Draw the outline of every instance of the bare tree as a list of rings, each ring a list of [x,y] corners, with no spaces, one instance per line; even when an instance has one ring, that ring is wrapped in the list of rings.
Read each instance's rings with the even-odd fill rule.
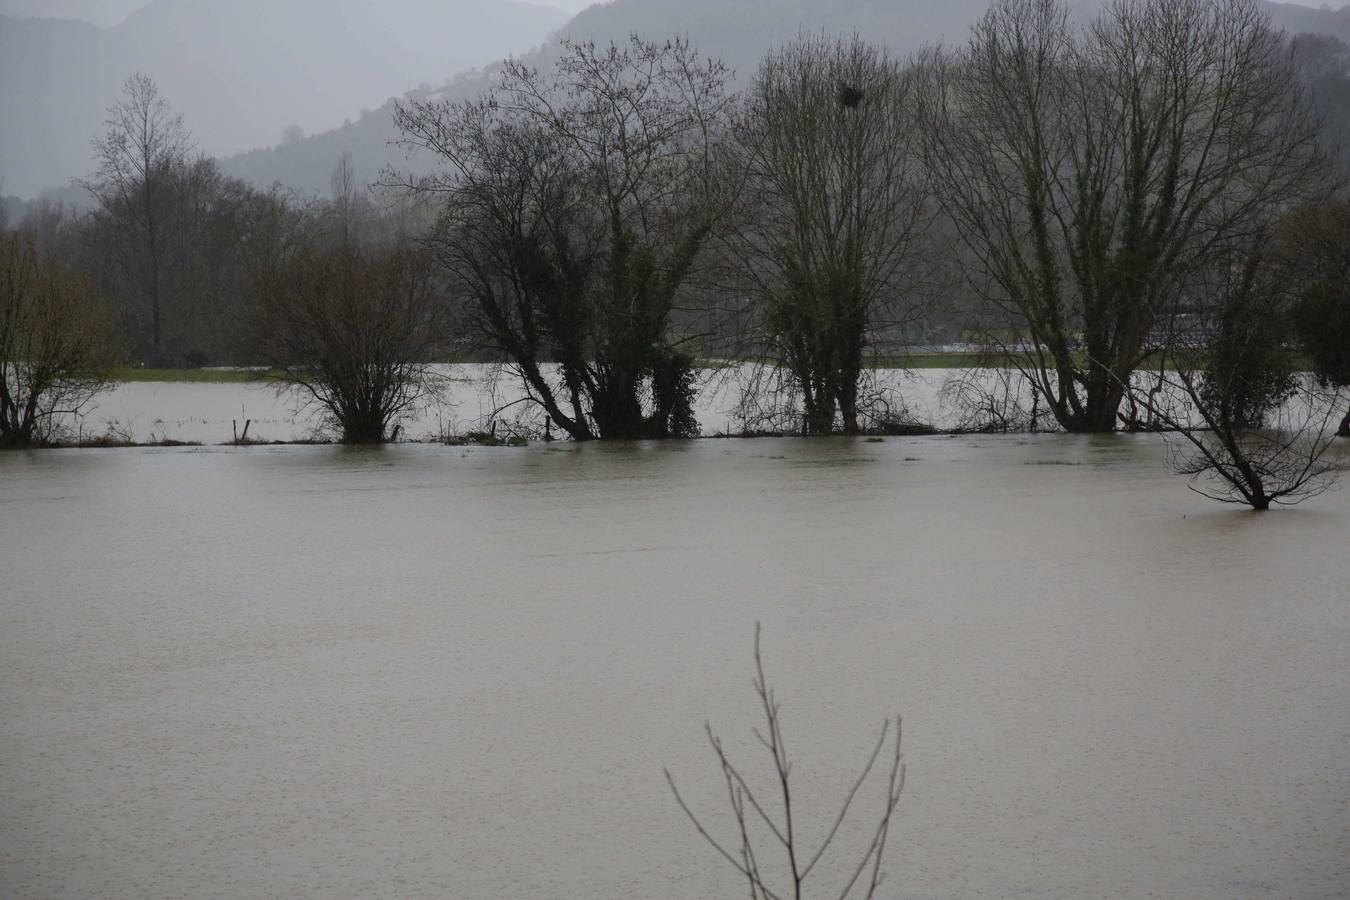
[[[706,242],[723,200],[711,189],[718,146],[727,116],[726,71],[719,63],[702,59],[685,42],[651,43],[634,37],[623,46],[570,42],[550,73],[507,61],[498,88],[480,102],[416,101],[398,106],[395,118],[408,146],[432,151],[447,167],[439,176],[402,182],[407,189],[443,201],[443,215],[432,242],[456,289],[468,302],[467,327],[483,348],[514,366],[527,395],[564,432],[575,439],[660,437],[694,432],[692,359],[671,324],[690,272]]]
[[[918,290],[928,273],[922,239],[932,217],[916,143],[910,81],[897,62],[856,35],[846,40],[804,36],[763,58],[737,131],[748,177],[740,216],[727,242],[743,287],[758,299],[760,343],[771,347],[776,364],[786,369],[804,408],[803,433],[826,434],[840,426],[848,434],[859,433],[859,385],[869,345],[916,315]]]
[[[330,208],[334,222],[336,237],[339,243],[349,244],[357,240],[356,227],[362,220],[368,218],[363,189],[356,182],[353,158],[350,152],[343,152],[330,177]]]
[[[346,443],[381,443],[398,438],[402,420],[435,395],[440,380],[430,364],[443,346],[445,299],[438,287],[428,253],[404,249],[367,252],[350,243],[326,249],[302,248],[290,259],[262,273],[256,283],[257,303],[252,323],[252,341],[255,351],[272,366],[279,383],[295,389],[324,412]]]
[[[1291,329],[1289,287],[1261,250],[1267,243],[1265,234],[1257,234],[1249,251],[1213,265],[1203,281],[1192,281],[1192,312],[1175,320],[1167,363],[1159,368],[1157,386],[1129,385],[1133,399],[1164,427],[1173,443],[1171,460],[1175,471],[1192,478],[1191,488],[1209,498],[1265,510],[1273,504],[1294,505],[1331,487],[1342,466],[1326,454],[1334,440],[1334,421],[1345,400],[1335,388],[1319,386],[1313,378],[1293,373],[1287,338]]]
[[[1299,210],[1282,223],[1274,246],[1281,278],[1295,293],[1294,316],[1301,345],[1308,357],[1315,375],[1324,387],[1350,387],[1350,198],[1335,197]],[[1348,405],[1340,419],[1337,435],[1350,438],[1350,409]]]
[[[675,799],[703,838],[747,880],[752,900],[802,899],[805,895],[805,883],[836,839],[858,793],[873,770],[890,736],[893,744],[881,813],[859,860],[846,869],[847,878],[836,896],[843,900],[857,889],[864,898],[874,898],[886,875],[881,868],[890,827],[904,787],[905,769],[901,754],[901,718],[895,717],[893,737],[889,720],[883,724],[874,747],[857,779],[853,782],[822,841],[813,850],[801,839],[801,809],[794,808],[791,781],[792,767],[783,736],[780,704],[766,679],[760,647],[760,626],[756,623],[754,688],[764,717],[764,730],[755,729],[754,734],[772,759],[775,782],[769,792],[778,794],[776,804],[757,792],[728,756],[722,742],[709,723],[704,726],[724,783],[736,829],[736,836],[731,842],[716,838],[683,798],[669,769],[664,772]],[[783,874],[775,878],[768,851],[757,845],[754,835],[767,828],[771,843],[784,858]],[[774,804],[781,808],[781,816],[775,816]]]
[[[167,254],[176,237],[170,198],[173,181],[186,166],[191,147],[190,138],[181,116],[173,111],[151,78],[138,72],[127,79],[121,100],[108,109],[105,134],[92,142],[98,164],[96,174],[81,183],[98,202],[101,214],[109,218],[123,243],[126,266],[136,274],[150,317],[150,349],[156,356],[161,349]]]
[[[28,446],[56,439],[64,422],[79,415],[108,384],[108,371],[116,358],[114,330],[108,308],[96,299],[86,278],[60,269],[49,259],[41,259],[32,243],[22,243],[16,234],[0,238],[0,446]]]
[[[925,59],[924,134],[927,159],[945,208],[975,260],[971,283],[1002,317],[994,336],[1006,345],[1008,359],[1026,373],[1061,427],[1071,431],[1112,431],[1134,370],[1159,348],[1154,338],[1183,309],[1194,278],[1238,241],[1320,186],[1326,163],[1317,150],[1318,131],[1281,36],[1273,30],[1256,0],[1115,0],[1090,26],[1074,27],[1063,0],[1000,0],[973,30],[968,46],[958,52],[934,51]]]

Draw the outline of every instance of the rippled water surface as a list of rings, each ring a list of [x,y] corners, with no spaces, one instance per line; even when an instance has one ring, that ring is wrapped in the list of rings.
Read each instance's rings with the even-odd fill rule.
[[[889,846],[884,897],[1340,897],[1350,878],[1350,490],[1262,516],[1205,502],[1167,472],[1156,438],[772,440],[463,450],[437,446],[58,451],[0,457],[0,897],[301,897],[724,898],[746,893],[671,801],[661,771],[667,766],[719,834],[730,837],[723,786],[701,731],[710,719],[753,779],[768,776],[752,735],[751,637],[759,619],[793,757],[797,820],[808,842],[821,836],[884,716],[903,713],[908,781]],[[812,896],[828,896],[860,834],[845,831]],[[857,813],[872,818],[882,798],[867,790]]]

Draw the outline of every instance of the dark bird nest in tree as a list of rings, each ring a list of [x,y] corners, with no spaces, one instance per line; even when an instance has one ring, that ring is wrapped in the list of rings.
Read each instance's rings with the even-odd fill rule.
[[[852,109],[857,107],[861,102],[864,96],[864,91],[845,83],[841,83],[838,94],[838,100],[842,106]]]

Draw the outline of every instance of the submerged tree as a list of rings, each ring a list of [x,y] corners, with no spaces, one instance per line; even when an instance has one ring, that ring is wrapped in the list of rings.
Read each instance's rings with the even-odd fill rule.
[[[682,40],[659,45],[634,38],[625,46],[569,42],[551,72],[508,61],[497,89],[480,102],[417,101],[399,106],[394,116],[408,146],[432,151],[447,168],[439,175],[403,183],[406,188],[443,201],[443,214],[431,241],[457,292],[467,300],[467,329],[480,346],[513,365],[529,398],[573,439],[661,437],[694,433],[692,360],[671,322],[690,273],[707,240],[724,199],[713,193],[716,156],[727,116],[726,71],[720,63],[702,59]]]
[[[1320,185],[1326,165],[1317,148],[1318,132],[1284,42],[1255,0],[1116,0],[1086,28],[1072,26],[1062,0],[1000,0],[974,29],[968,46],[957,52],[935,51],[926,61],[923,99],[926,155],[944,207],[976,261],[971,283],[1001,316],[999,333],[1010,361],[1025,372],[1062,428],[1083,433],[1113,430],[1135,369],[1159,348],[1158,337],[1184,309],[1194,284],[1218,257]]]
[[[805,37],[764,57],[736,134],[748,177],[739,219],[727,242],[737,279],[758,302],[760,342],[772,348],[774,363],[786,370],[803,407],[804,434],[828,434],[839,425],[848,435],[859,432],[859,387],[869,344],[916,312],[915,294],[926,273],[920,244],[931,218],[914,135],[910,79],[886,53],[855,36],[847,41]]]
[[[396,439],[403,420],[436,392],[440,378],[430,366],[444,342],[445,297],[438,288],[429,254],[405,249],[367,251],[346,242],[330,248],[305,248],[257,276],[257,302],[252,322],[252,343],[259,357],[269,363],[281,384],[294,388],[323,411],[346,443],[380,443]]]
[[[1320,387],[1314,380],[1294,374],[1287,346],[1292,304],[1281,271],[1262,254],[1264,235],[1257,235],[1251,251],[1214,264],[1205,280],[1193,282],[1192,311],[1176,321],[1168,342],[1172,351],[1157,375],[1161,385],[1147,392],[1132,386],[1135,397],[1177,439],[1172,458],[1174,469],[1193,478],[1192,488],[1207,497],[1266,510],[1273,504],[1293,505],[1329,488],[1341,467],[1326,455],[1333,441],[1332,426],[1342,401],[1335,390]]]
[[[33,245],[13,235],[0,236],[0,446],[28,446],[57,438],[62,422],[79,415],[108,384],[108,370],[116,359],[114,327],[108,307],[96,298],[86,278],[59,268],[49,259],[41,259]]]

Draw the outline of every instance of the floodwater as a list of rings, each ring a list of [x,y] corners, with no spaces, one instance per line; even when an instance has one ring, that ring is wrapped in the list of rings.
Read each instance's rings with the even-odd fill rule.
[[[744,895],[744,883],[700,839],[668,794],[666,767],[717,835],[732,838],[723,782],[701,730],[708,719],[754,783],[770,791],[765,757],[753,738],[752,634],[758,620],[793,759],[794,819],[806,844],[821,839],[885,715],[902,713],[908,779],[889,841],[882,897],[1339,897],[1350,887],[1350,490],[1327,494],[1296,509],[1256,514],[1202,500],[1167,472],[1156,436],[749,440],[464,450],[437,446],[70,450],[0,456],[0,897],[302,897],[721,898]],[[881,802],[880,784],[868,783],[835,849],[807,881],[808,896],[833,896]],[[761,846],[760,865],[777,873],[780,858]]]
[[[249,422],[249,438],[270,441],[294,441],[326,436],[321,416],[299,396],[265,383],[188,383],[132,382],[117,384],[99,396],[83,418],[64,420],[63,425],[78,435],[100,435],[111,432],[145,443],[166,439],[219,445],[228,442]],[[517,380],[497,367],[477,363],[442,367],[442,391],[436,399],[417,408],[402,424],[402,437],[419,441],[489,427],[494,420],[505,424],[521,419],[538,430],[543,426],[534,409],[521,404],[522,392]],[[918,420],[939,425],[952,422],[953,412],[944,400],[943,388],[949,379],[972,371],[992,374],[992,370],[940,370],[879,370],[878,380],[896,401],[902,396],[906,411]],[[738,411],[742,390],[739,372],[721,374],[705,372],[695,409],[704,435],[738,433],[752,424],[757,428],[765,423],[747,423]]]

